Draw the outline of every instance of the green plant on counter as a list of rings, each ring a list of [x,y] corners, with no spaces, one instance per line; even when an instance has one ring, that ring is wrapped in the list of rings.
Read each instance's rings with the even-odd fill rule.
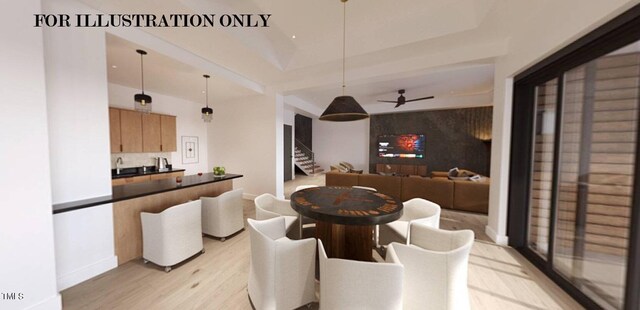
[[[224,176],[225,174],[225,168],[223,167],[219,167],[217,166],[213,168],[213,172],[215,176]]]

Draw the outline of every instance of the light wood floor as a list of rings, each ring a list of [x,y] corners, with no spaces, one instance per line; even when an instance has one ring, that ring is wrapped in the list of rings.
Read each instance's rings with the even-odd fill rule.
[[[251,309],[247,296],[246,288],[249,268],[250,247],[248,230],[242,232],[224,242],[209,238],[204,239],[205,252],[178,266],[169,273],[152,264],[144,265],[141,260],[135,260],[62,292],[64,309]],[[477,240],[472,249],[469,265],[469,284],[472,309],[582,309],[578,304],[513,249],[481,240],[487,237],[482,232],[486,223],[486,216],[448,211],[443,213],[441,225],[444,229],[470,228],[476,230]],[[255,209],[252,201],[245,201],[244,208],[245,218],[255,218]],[[305,181],[297,178],[298,183]]]

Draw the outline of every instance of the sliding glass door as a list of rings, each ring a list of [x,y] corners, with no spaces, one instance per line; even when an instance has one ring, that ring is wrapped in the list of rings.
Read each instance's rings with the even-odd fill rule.
[[[559,180],[553,263],[554,268],[596,302],[606,308],[621,308],[623,304],[627,259],[627,255],[635,164],[636,143],[640,81],[640,48],[624,48],[611,54],[604,56],[564,73],[563,101],[559,157]]]
[[[549,249],[550,214],[552,201],[553,166],[556,113],[558,93],[558,79],[554,78],[535,87],[535,134],[533,138],[533,168],[531,180],[531,192],[528,227],[528,247],[537,254],[546,260]]]
[[[617,309],[640,309],[640,209],[639,159],[640,68],[640,6],[632,10],[637,17],[621,21],[605,34],[599,33],[545,64],[516,78],[510,179],[509,232],[510,243],[585,306],[592,308]]]

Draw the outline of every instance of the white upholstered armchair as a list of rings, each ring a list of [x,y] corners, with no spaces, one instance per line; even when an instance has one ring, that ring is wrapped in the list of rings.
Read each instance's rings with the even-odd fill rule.
[[[298,191],[306,189],[311,188],[319,187],[319,185],[300,185],[296,187],[295,191]]]
[[[300,240],[290,240],[285,235],[285,221],[283,217],[278,217],[261,221],[248,219],[251,247],[251,254],[248,289],[250,299],[254,307],[259,310],[268,309],[294,309],[315,301],[315,258],[316,240],[312,238]]]
[[[426,308],[439,310],[470,309],[467,282],[469,254],[474,240],[474,235],[471,230],[451,231],[437,229],[422,223],[411,223],[410,244],[391,243],[388,247],[386,261],[404,265],[404,286],[403,297],[404,309],[424,309]]]
[[[279,199],[272,195],[267,193],[265,193],[255,198],[256,216],[256,220],[264,220],[280,216],[284,217],[287,231],[290,229],[298,217],[298,213],[293,210],[290,203],[290,200],[283,199]]]
[[[229,236],[243,229],[244,229],[243,206],[242,197],[243,189],[237,189],[225,192],[216,197],[201,197],[202,207],[202,233],[219,238],[223,241]]]
[[[379,309],[383,310],[396,309],[402,309],[403,266],[396,263],[383,263],[365,262],[341,259],[328,258],[322,244],[322,240],[318,240],[318,244],[320,271],[320,309],[365,309],[370,310]]]
[[[143,258],[146,264],[149,261],[164,267],[166,272],[171,271],[171,266],[175,265],[200,252],[204,252],[202,236],[201,219],[201,204],[200,199],[171,207],[159,213],[152,213],[142,212],[141,217],[143,241]]]
[[[410,232],[409,228],[411,223],[420,223],[425,224],[434,228],[439,228],[441,209],[439,205],[427,200],[419,198],[414,198],[403,203],[403,216],[397,220],[380,226],[379,239],[379,244],[386,245],[392,242],[407,243],[409,238]]]

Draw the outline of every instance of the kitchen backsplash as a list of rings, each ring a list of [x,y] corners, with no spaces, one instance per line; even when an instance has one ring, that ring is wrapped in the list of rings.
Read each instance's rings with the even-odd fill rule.
[[[112,169],[115,169],[115,163],[118,157],[122,158],[123,162],[120,167],[123,168],[135,167],[146,166],[155,166],[157,157],[162,157],[166,158],[171,165],[171,152],[159,152],[157,153],[125,153],[111,154],[111,165]]]

